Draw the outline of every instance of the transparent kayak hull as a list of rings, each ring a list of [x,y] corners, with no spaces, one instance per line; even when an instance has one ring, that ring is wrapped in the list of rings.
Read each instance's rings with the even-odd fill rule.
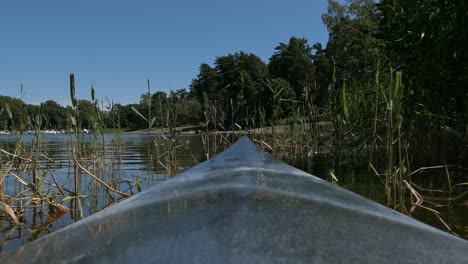
[[[176,177],[69,226],[11,252],[0,254],[0,263],[468,263],[468,242],[424,224],[290,166],[260,151],[247,137],[243,137],[227,150]]]

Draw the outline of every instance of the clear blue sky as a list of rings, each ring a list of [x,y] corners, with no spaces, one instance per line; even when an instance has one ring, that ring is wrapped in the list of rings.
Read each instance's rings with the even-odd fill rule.
[[[150,79],[152,91],[186,88],[197,74],[199,65],[204,62],[212,64],[216,57],[239,51],[254,53],[267,62],[279,42],[287,42],[291,36],[304,37],[312,44],[316,42],[327,43],[328,34],[320,16],[327,10],[327,0],[238,0],[234,1],[208,0],[139,1],[95,0],[66,1],[62,0],[26,1],[17,0],[0,2],[0,95],[20,97],[20,83],[24,84],[25,102],[36,104],[51,99],[63,105],[69,104],[69,73],[74,72],[78,99],[90,99],[90,83],[94,81],[98,99],[109,99],[122,104],[139,102],[140,95],[146,92],[146,79]]]

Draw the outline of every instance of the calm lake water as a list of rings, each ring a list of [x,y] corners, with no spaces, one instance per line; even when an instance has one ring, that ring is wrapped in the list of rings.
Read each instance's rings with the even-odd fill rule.
[[[162,146],[170,142],[159,135],[133,134],[120,135],[112,134],[94,140],[91,135],[83,135],[81,148],[85,154],[83,164],[90,170],[101,178],[129,194],[144,190],[170,178],[168,174],[191,167],[207,158],[201,135],[182,135],[171,157]],[[53,184],[52,174],[62,188],[63,195],[59,194],[59,190],[46,183],[40,191],[45,195],[58,197],[53,201],[60,201],[66,197],[62,204],[72,209],[59,218],[51,220],[46,211],[39,208],[24,210],[23,226],[10,225],[6,219],[0,218],[0,251],[8,251],[68,225],[101,209],[113,204],[119,195],[108,191],[99,184],[95,183],[90,176],[84,173],[80,174],[80,199],[71,199],[73,195],[66,190],[74,190],[73,166],[69,166],[73,148],[70,135],[40,135],[40,153],[45,155],[37,157],[41,160],[40,166],[44,169],[36,177],[44,176],[45,181]],[[385,204],[384,187],[380,178],[368,172],[367,167],[356,165],[338,168],[334,171],[339,180],[339,185],[380,203]],[[468,198],[449,205],[446,201],[437,201],[437,204],[432,204],[433,208],[441,213],[440,217],[461,237],[468,238]],[[330,158],[324,154],[310,161],[308,165],[298,164],[291,164],[323,179],[329,179],[329,170]],[[4,181],[4,194],[18,198],[30,196],[31,190],[23,186],[13,177],[7,177]],[[417,208],[410,216],[446,231],[446,229],[438,218],[427,210]],[[445,178],[422,175],[413,180],[420,185],[430,189],[442,188],[447,185]],[[220,136],[211,136],[210,140],[209,157],[227,146]],[[0,147],[13,153],[15,144],[18,139],[11,135],[0,135]],[[25,150],[30,150],[34,139],[34,135],[23,135]],[[95,153],[99,162],[93,162],[91,158],[86,159],[89,153]],[[176,161],[174,166],[165,168],[160,164],[168,164],[171,159]],[[31,174],[26,172],[21,175],[30,181]],[[5,153],[0,153],[3,163],[7,157]]]

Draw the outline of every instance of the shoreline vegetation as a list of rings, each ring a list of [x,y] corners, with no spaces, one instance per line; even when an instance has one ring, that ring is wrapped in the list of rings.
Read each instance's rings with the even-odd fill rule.
[[[162,171],[166,178],[173,177],[179,170],[177,150],[184,149],[195,163],[203,161],[193,155],[181,136],[185,133],[201,135],[206,160],[240,136],[248,133],[260,148],[291,164],[310,164],[315,157],[324,153],[332,157],[329,167],[329,180],[337,184],[344,175],[336,175],[336,170],[343,165],[351,166],[364,159],[369,170],[380,179],[384,187],[387,206],[408,215],[418,210],[426,210],[439,219],[444,229],[452,233],[452,228],[444,222],[438,209],[458,201],[468,193],[468,54],[465,47],[468,34],[468,7],[465,2],[444,3],[437,1],[383,1],[351,0],[346,5],[330,0],[328,11],[322,18],[328,29],[330,38],[325,47],[321,43],[309,44],[306,38],[291,37],[288,43],[279,43],[267,64],[254,54],[241,51],[216,58],[213,64],[202,63],[189,88],[168,92],[152,91],[147,79],[148,92],[142,95],[139,103],[124,105],[96,98],[94,83],[90,86],[91,100],[76,99],[75,74],[70,74],[70,105],[64,107],[51,100],[37,105],[26,104],[23,99],[0,96],[0,130],[14,135],[15,140],[0,146],[0,225],[14,229],[31,222],[30,215],[42,215],[40,229],[31,229],[33,233],[48,226],[69,211],[75,221],[83,217],[82,204],[83,198],[97,200],[97,196],[104,195],[108,203],[103,208],[140,191],[143,183],[151,180],[156,169]],[[124,133],[139,133],[147,136],[146,156],[149,168],[132,179],[119,179],[118,172],[124,142],[120,136]],[[45,131],[68,131],[67,164],[57,164],[43,148],[41,133]],[[439,185],[426,188],[415,183],[413,178],[422,174],[444,179]],[[59,165],[68,168],[66,180],[56,178],[54,173]],[[31,131],[32,144],[26,144],[21,134]],[[115,136],[110,143],[105,140],[104,134],[110,132]],[[14,192],[6,192],[6,183],[15,186]],[[85,142],[83,133],[86,129],[90,135]],[[21,96],[25,90],[21,84]]]
[[[198,125],[193,125],[174,127],[172,130],[181,134],[189,134],[187,135],[196,134],[243,134],[241,135],[258,133],[265,134],[269,134],[273,133],[273,128],[276,132],[280,131],[284,131],[289,128],[286,126],[264,127],[248,129],[234,130],[208,130],[202,124]],[[105,129],[103,132],[106,134],[116,134],[120,133],[125,134],[125,133],[134,134],[146,134],[148,133],[153,134],[170,133],[167,128],[154,128],[150,129],[144,129],[128,131],[123,131],[115,129]],[[62,134],[74,134],[74,131],[60,130],[56,130],[53,129],[49,130],[39,130],[38,133],[41,134],[59,135]],[[84,134],[93,134],[93,132],[87,129],[83,129],[77,133]],[[0,130],[0,135],[11,135],[12,133],[7,130]],[[22,133],[24,135],[33,135],[37,132],[29,130]]]

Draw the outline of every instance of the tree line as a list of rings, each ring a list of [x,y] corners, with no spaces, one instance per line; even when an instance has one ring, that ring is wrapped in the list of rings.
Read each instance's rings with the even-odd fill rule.
[[[120,129],[126,131],[144,129],[148,126],[144,119],[139,116],[136,111],[144,115],[148,115],[148,99],[152,102],[152,114],[155,118],[155,124],[159,126],[166,126],[169,109],[172,109],[172,113],[177,115],[177,125],[192,124],[198,124],[200,117],[200,106],[197,102],[186,89],[181,89],[176,91],[172,91],[168,94],[164,92],[157,92],[148,96],[148,94],[143,94],[139,103],[124,105],[111,102],[92,101],[83,99],[77,100],[75,110],[70,105],[63,106],[53,100],[49,100],[38,105],[27,104],[21,98],[14,98],[7,96],[0,96],[0,130],[11,130],[23,132],[29,130],[33,130],[36,128],[43,129],[68,130],[71,126],[71,119],[74,112],[80,113],[80,127],[83,129],[91,129],[93,125],[97,109],[102,117],[102,124],[98,124],[105,129]]]
[[[309,43],[307,39],[293,36],[287,42],[277,45],[267,63],[254,54],[242,51],[217,57],[214,62],[204,62],[188,88],[167,93],[161,92],[142,94],[140,102],[128,105],[113,104],[103,105],[100,110],[104,112],[106,127],[120,127],[134,130],[147,127],[146,121],[137,114],[154,116],[156,126],[167,126],[169,114],[176,114],[177,120],[170,121],[178,125],[203,123],[214,129],[233,129],[237,127],[258,127],[289,119],[291,123],[298,122],[298,117],[314,118],[308,112],[323,108],[327,121],[335,120],[334,129],[347,130],[361,141],[368,141],[377,133],[384,129],[384,123],[389,121],[385,114],[391,100],[393,121],[412,145],[429,146],[428,142],[466,146],[468,138],[468,62],[466,47],[468,40],[468,7],[466,1],[434,0],[382,0],[377,3],[372,0],[350,0],[343,4],[333,0],[328,0],[328,11],[321,17],[329,32],[328,43]],[[38,106],[27,105],[20,100],[1,96],[0,128],[7,129],[13,125],[17,127],[28,126],[27,116],[41,115],[45,121],[43,125],[55,128],[67,127],[67,110],[53,101],[48,101]],[[397,79],[402,83],[398,96],[387,92]],[[93,103],[80,99],[77,106],[84,114]],[[336,137],[347,138],[346,133],[339,132]],[[87,124],[84,118],[83,127]]]

